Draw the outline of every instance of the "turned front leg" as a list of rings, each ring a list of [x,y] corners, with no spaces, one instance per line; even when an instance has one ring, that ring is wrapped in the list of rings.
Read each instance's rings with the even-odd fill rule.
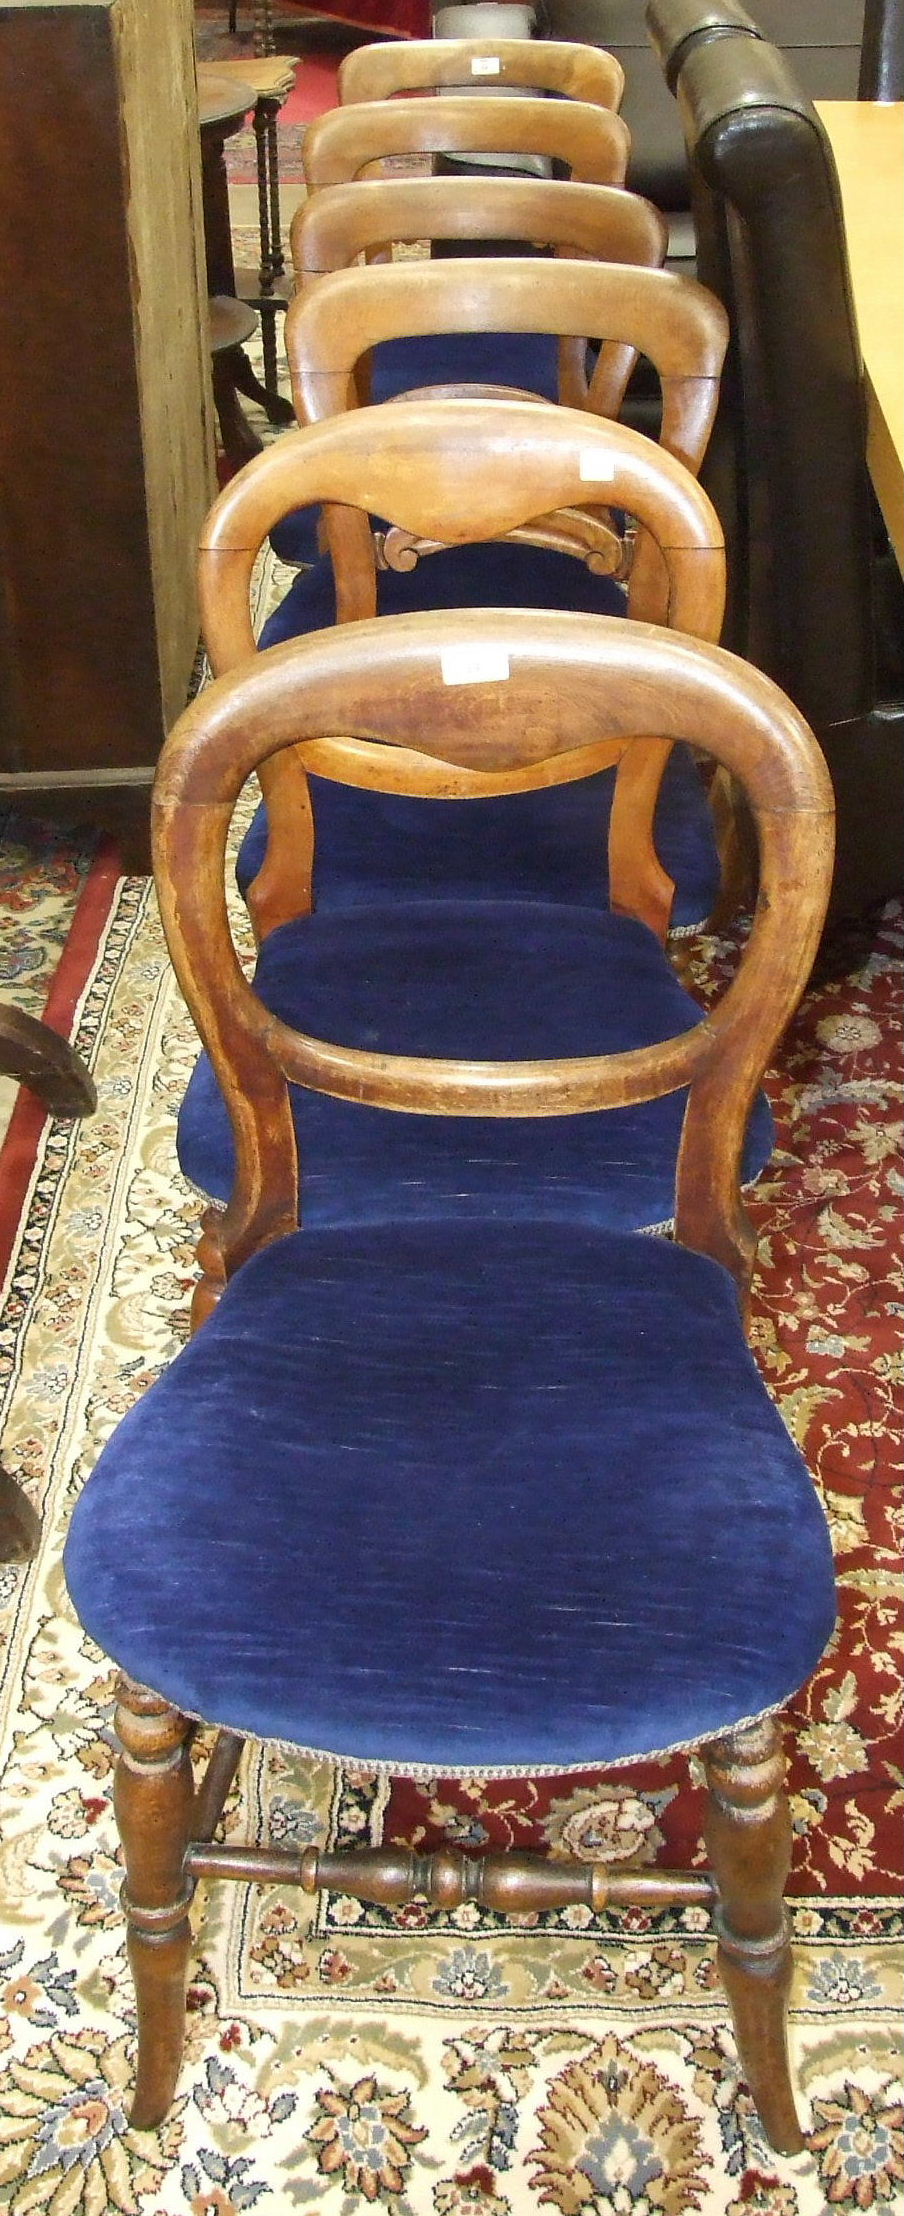
[[[193,1781],[189,1750],[192,1723],[147,1689],[121,1678],[115,1722],[122,1750],[116,1772],[114,1805],[127,1871],[121,1897],[128,1924],[128,1951],[135,1987],[138,2022],[138,2059],[131,2122],[136,2129],[152,2128],[164,2119],[173,2097],[183,2049],[186,2014],[185,1990],[191,1934],[188,1912],[194,1887],[185,1872],[193,1802]]]
[[[785,2155],[801,2151],[804,2141],[797,2114],[788,2058],[786,2020],[792,1958],[783,1895],[791,1858],[791,1823],[784,1787],[785,1766],[778,1727],[770,1717],[701,1750],[710,1794],[704,1838],[720,1896],[716,1914],[719,1968],[732,2010],[741,2066],[771,2145]]]

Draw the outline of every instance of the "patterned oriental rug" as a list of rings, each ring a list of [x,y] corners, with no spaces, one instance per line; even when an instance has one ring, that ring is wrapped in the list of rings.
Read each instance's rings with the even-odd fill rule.
[[[196,1045],[170,973],[152,890],[72,851],[56,857],[60,915],[76,917],[53,987],[98,1081],[98,1113],[78,1126],[45,1123],[23,1106],[1,1161],[8,1257],[0,1331],[2,1452],[43,1511],[45,1543],[34,1566],[0,1571],[0,1990],[0,2202],[17,2216],[232,2216],[252,2208],[346,2216],[366,2205],[408,2216],[680,2216],[829,2216],[829,2210],[890,2210],[904,2199],[904,2108],[898,2067],[901,1785],[893,1447],[900,1324],[901,912],[891,907],[848,975],[810,991],[772,1084],[781,1143],[755,1210],[764,1227],[753,1336],[767,1378],[826,1498],[837,1547],[842,1619],[837,1641],[799,1707],[791,1783],[796,1849],[789,1899],[796,1947],[792,2045],[811,2142],[794,2162],[771,2155],[738,2078],[706,1917],[696,1909],[610,1921],[579,1909],[504,1926],[470,1906],[446,1917],[223,1886],[197,1902],[188,2048],[174,2111],[159,2133],[133,2133],[126,2122],[135,2017],[117,1900],[120,1876],[110,1802],[112,1673],[73,1620],[59,1566],[67,1513],[104,1439],[183,1339],[198,1206],[176,1171],[172,1127]],[[265,1828],[276,1839],[533,1845],[621,1862],[698,1858],[699,1786],[678,1801],[679,1764],[480,1788],[445,1782],[385,1786],[371,1774],[251,1754],[226,1811],[230,1837]],[[14,883],[0,872],[5,943],[28,904],[22,859]],[[702,990],[722,971],[730,948],[702,939],[693,958]]]

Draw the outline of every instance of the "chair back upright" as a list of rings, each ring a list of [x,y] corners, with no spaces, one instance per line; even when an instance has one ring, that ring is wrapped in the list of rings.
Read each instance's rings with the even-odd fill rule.
[[[490,94],[505,89],[551,93],[618,110],[624,90],[624,70],[615,56],[601,49],[569,41],[483,37],[400,41],[360,47],[344,58],[338,73],[339,103],[347,105],[448,88],[459,91],[478,90]]]
[[[238,1173],[221,1229],[227,1276],[260,1246],[295,1230],[299,1219],[297,1154],[288,1082],[374,1106],[435,1116],[562,1116],[633,1104],[688,1087],[676,1187],[676,1237],[726,1266],[745,1291],[755,1246],[739,1188],[744,1132],[763,1071],[803,989],[818,943],[831,873],[832,795],[822,756],[798,712],[763,675],[689,638],[624,621],[563,612],[494,609],[428,613],[333,628],[272,650],[204,692],[180,720],[161,758],[154,798],[155,867],[166,934],[177,975],[228,1102]],[[355,781],[382,788],[396,754],[437,774],[550,772],[594,730],[607,732],[620,758],[653,730],[662,744],[693,740],[741,785],[756,822],[761,858],[761,900],[733,983],[704,1023],[654,1046],[569,1059],[487,1063],[376,1053],[296,1031],[265,1007],[244,975],[231,942],[224,889],[226,839],[233,807],[248,777],[287,750],[341,778],[353,759]]]

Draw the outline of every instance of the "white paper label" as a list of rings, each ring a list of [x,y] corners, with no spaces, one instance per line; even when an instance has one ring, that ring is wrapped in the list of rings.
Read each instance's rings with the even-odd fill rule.
[[[579,461],[579,475],[583,482],[611,482],[615,474],[615,464],[611,457],[592,449],[581,450]]]
[[[442,650],[440,658],[443,682],[448,686],[505,681],[510,677],[509,656],[503,648],[490,645],[466,644]]]
[[[501,74],[501,59],[497,56],[473,56],[471,60],[471,76],[492,76]]]

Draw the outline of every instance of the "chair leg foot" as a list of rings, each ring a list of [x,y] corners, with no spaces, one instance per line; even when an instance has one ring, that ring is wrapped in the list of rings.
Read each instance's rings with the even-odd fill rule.
[[[172,2101],[181,2061],[186,2017],[185,1989],[191,1934],[188,1914],[193,1888],[185,1874],[185,1856],[191,1833],[193,1786],[189,1741],[193,1727],[189,1720],[146,1689],[123,1677],[119,1682],[116,1727],[122,1751],[116,1772],[115,1809],[127,1869],[122,1898],[128,1924],[128,1951],[135,1987],[138,2022],[138,2055],[135,2092],[130,2121],[135,2129],[149,2129],[162,2122]]]
[[[778,1726],[770,1717],[701,1750],[710,1793],[705,1838],[720,1897],[717,1915],[719,1967],[732,2012],[741,2067],[771,2146],[780,2154],[798,2154],[805,2144],[797,2113],[788,2057],[786,2017],[792,1959],[782,1895],[790,1864],[791,1838],[790,1816],[784,1790],[784,1763]]]

